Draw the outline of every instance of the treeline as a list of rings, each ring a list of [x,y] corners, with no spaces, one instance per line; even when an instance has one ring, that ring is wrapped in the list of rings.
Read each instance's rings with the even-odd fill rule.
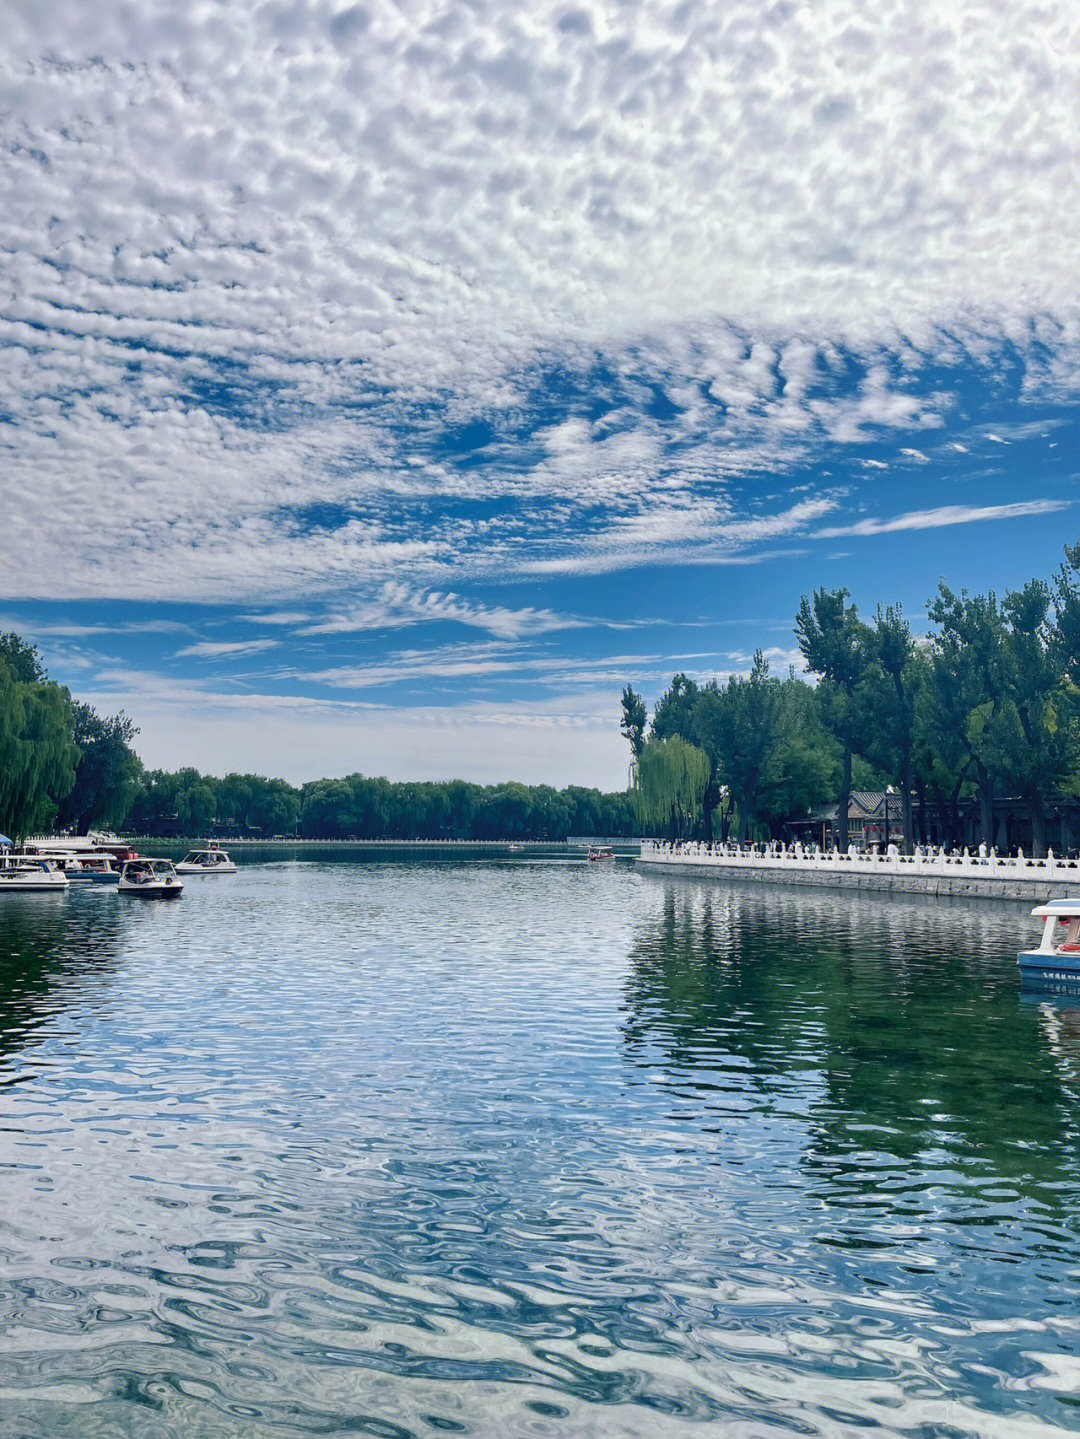
[[[852,788],[897,787],[906,850],[928,837],[927,814],[932,810],[946,837],[958,842],[964,808],[977,802],[981,840],[994,844],[994,800],[1008,796],[1018,799],[1030,820],[1034,851],[1045,853],[1047,808],[1063,795],[1080,800],[1080,544],[1066,547],[1064,562],[1050,581],[1036,579],[1004,595],[956,593],[943,581],[927,607],[931,631],[916,637],[899,606],[878,607],[871,621],[862,620],[846,589],[821,589],[802,599],[793,628],[812,680],[772,677],[759,650],[749,676],[699,685],[677,674],[649,717],[644,702],[628,684],[622,695],[622,727],[636,761],[636,801],[643,830],[679,837],[780,837],[783,821],[836,801],[840,848],[848,846],[848,804]]]
[[[47,677],[36,648],[11,633],[0,635],[0,831],[15,840],[57,828],[81,833],[93,827],[122,828],[146,835],[300,835],[307,838],[564,840],[568,834],[630,836],[636,832],[637,816],[631,795],[574,786],[563,789],[510,783],[482,786],[458,780],[442,783],[398,783],[357,774],[315,781],[297,788],[282,780],[251,774],[204,775],[194,768],[145,771],[131,745],[138,730],[124,714],[104,718]]]
[[[78,830],[91,824],[118,825],[129,811],[140,782],[141,766],[130,744],[137,730],[123,713],[102,719],[90,705],[74,700],[67,689],[48,679],[36,648],[13,633],[0,634],[0,831],[15,840],[58,825]]]
[[[625,836],[636,834],[637,816],[632,796],[573,786],[563,789],[510,783],[482,786],[459,780],[444,782],[396,782],[355,773],[339,779],[320,779],[296,788],[281,780],[234,773],[219,779],[186,768],[176,772],[148,771],[128,819],[128,827],[140,834],[202,834],[214,831],[247,835],[297,835],[314,839],[506,839],[563,841],[569,834]]]

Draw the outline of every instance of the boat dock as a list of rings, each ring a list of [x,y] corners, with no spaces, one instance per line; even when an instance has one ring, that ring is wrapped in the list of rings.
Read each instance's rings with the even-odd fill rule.
[[[912,855],[862,853],[815,852],[774,847],[766,852],[693,842],[674,844],[643,840],[637,865],[648,871],[733,880],[946,896],[968,896],[1032,901],[1080,895],[1080,860],[1055,857],[1051,852],[1045,859],[977,854],[916,853]]]

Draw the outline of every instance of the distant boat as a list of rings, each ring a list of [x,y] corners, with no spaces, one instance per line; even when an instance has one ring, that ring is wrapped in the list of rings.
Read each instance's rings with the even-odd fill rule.
[[[125,861],[121,870],[118,885],[118,892],[146,898],[179,898],[183,889],[183,883],[177,876],[175,867],[171,860],[143,858]]]
[[[524,844],[520,842],[510,842],[507,847],[509,852],[522,852],[525,848]]]
[[[192,849],[175,867],[178,874],[188,875],[201,874],[216,874],[237,873],[237,867],[226,852],[212,844],[204,849]]]
[[[604,846],[590,846],[587,855],[587,860],[593,863],[609,861],[614,861],[614,852],[612,846]]]

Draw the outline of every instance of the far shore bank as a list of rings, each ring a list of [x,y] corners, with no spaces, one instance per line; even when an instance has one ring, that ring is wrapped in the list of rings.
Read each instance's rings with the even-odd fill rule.
[[[327,839],[300,837],[246,838],[220,838],[209,841],[223,848],[265,848],[288,849],[297,848],[372,849],[425,849],[563,853],[587,848],[591,845],[608,845],[620,852],[637,855],[641,844],[640,838],[574,837],[561,841],[498,839],[484,840],[462,839]],[[133,846],[205,847],[208,842],[206,836],[169,836],[125,835],[122,839]]]

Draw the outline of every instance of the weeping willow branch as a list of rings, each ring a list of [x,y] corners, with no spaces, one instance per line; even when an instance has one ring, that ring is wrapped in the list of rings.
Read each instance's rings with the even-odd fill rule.
[[[636,808],[643,832],[659,833],[667,832],[673,840],[690,835],[700,818],[702,802],[710,775],[710,761],[705,753],[677,736],[645,743],[638,758],[636,785],[634,793]]]

